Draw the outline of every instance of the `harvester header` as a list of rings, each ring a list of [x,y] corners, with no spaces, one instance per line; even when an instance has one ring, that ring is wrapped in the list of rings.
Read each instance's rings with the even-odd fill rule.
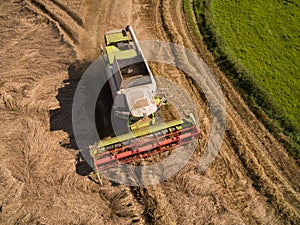
[[[102,141],[91,147],[91,154],[93,158],[94,165],[96,170],[103,170],[122,164],[127,163],[162,152],[171,150],[181,145],[185,145],[199,139],[199,133],[196,128],[194,119],[191,114],[190,117],[186,119],[182,119],[169,122],[142,130],[131,132],[133,133],[126,134],[110,139]]]

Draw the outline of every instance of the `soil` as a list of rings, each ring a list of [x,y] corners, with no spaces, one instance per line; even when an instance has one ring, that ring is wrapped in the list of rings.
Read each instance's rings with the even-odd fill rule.
[[[249,109],[228,79],[222,74],[214,63],[212,57],[200,40],[196,40],[188,26],[182,8],[182,0],[175,1],[169,0],[84,0],[6,0],[0,4],[0,66],[0,109],[0,224],[300,224],[300,169],[288,155],[283,147],[265,128]],[[90,168],[80,162],[77,148],[72,129],[72,101],[77,84],[85,70],[100,55],[100,44],[104,44],[103,35],[106,31],[123,28],[128,24],[132,25],[139,40],[155,40],[170,41],[188,48],[196,52],[201,56],[217,78],[225,95],[227,119],[226,132],[222,147],[216,159],[205,172],[199,172],[198,166],[202,151],[206,146],[211,127],[210,109],[204,95],[185,74],[173,67],[164,64],[150,63],[154,75],[168,78],[183,88],[192,99],[198,110],[198,121],[201,126],[201,150],[195,152],[187,165],[174,176],[158,185],[138,187],[131,187],[115,184],[103,179],[103,187],[99,186],[93,175],[89,175]],[[183,53],[174,57],[179,57],[186,63],[190,63]]]

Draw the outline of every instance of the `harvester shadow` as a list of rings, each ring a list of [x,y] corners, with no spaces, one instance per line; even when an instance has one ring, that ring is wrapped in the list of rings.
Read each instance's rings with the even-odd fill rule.
[[[70,141],[64,141],[59,144],[64,147],[75,150],[79,149],[76,143],[73,132],[72,121],[72,106],[73,100],[78,83],[87,67],[91,64],[87,61],[80,61],[78,60],[70,64],[68,68],[68,72],[69,78],[63,81],[64,85],[62,88],[59,88],[58,93],[56,97],[59,102],[60,108],[54,110],[50,110],[50,131],[56,131],[61,130],[65,131],[68,135]]]
[[[60,145],[71,150],[80,150],[76,142],[73,131],[72,120],[72,105],[76,89],[80,80],[84,73],[91,63],[91,62],[85,60],[81,61],[77,60],[71,64],[68,68],[68,72],[69,78],[63,81],[65,85],[59,89],[56,97],[59,102],[60,108],[54,110],[50,110],[50,131],[55,131],[62,130],[68,134],[68,141],[64,141],[60,142]],[[107,85],[106,83],[100,92],[98,97],[95,109],[95,122],[99,137],[101,138],[105,137],[110,136],[112,132],[111,121],[111,115],[112,99],[108,83]],[[76,162],[76,170],[77,174],[84,176],[88,176],[93,170],[89,165],[84,159],[80,151],[78,151]]]

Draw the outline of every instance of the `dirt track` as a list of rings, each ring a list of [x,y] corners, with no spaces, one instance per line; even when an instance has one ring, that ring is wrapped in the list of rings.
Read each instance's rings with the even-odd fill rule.
[[[121,0],[24,0],[18,1],[8,0],[0,6],[1,39],[0,70],[1,74],[0,87],[0,157],[0,224],[129,224],[133,223],[182,224],[300,224],[300,170],[288,156],[283,148],[255,117],[250,111],[227,79],[212,62],[211,57],[202,44],[195,41],[190,33],[185,21],[181,1],[163,0],[159,1],[131,0],[125,2]],[[139,40],[157,40],[171,41],[185,46],[199,53],[216,75],[226,98],[227,122],[226,134],[221,151],[214,162],[205,173],[198,173],[199,154],[195,153],[192,159],[178,174],[159,185],[136,188],[110,184],[107,180],[102,188],[86,176],[80,176],[76,171],[76,159],[77,151],[72,132],[71,113],[73,95],[80,77],[91,62],[99,56],[99,46],[105,31],[124,27],[128,24],[132,24]],[[203,96],[181,72],[163,65],[150,64],[154,73],[165,75],[186,89],[201,111],[199,121],[202,126],[202,150],[205,146],[210,129],[210,111]],[[184,54],[176,57],[185,58]]]

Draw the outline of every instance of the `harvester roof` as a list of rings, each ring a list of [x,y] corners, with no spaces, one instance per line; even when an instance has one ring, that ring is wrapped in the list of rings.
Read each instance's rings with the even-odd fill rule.
[[[115,56],[117,60],[122,59],[128,59],[136,57],[138,55],[136,51],[131,44],[127,35],[126,31],[122,30],[117,30],[115,31],[110,32],[112,33],[107,33],[105,34],[106,44],[106,48],[108,56],[109,62],[111,64],[113,63]]]
[[[135,49],[122,50],[113,45],[109,46],[106,47],[106,48],[108,56],[109,62],[111,64],[113,63],[115,56],[117,60],[122,59],[124,59],[133,58],[137,56],[137,53]]]
[[[129,42],[129,39],[126,33],[126,31],[120,30],[121,31],[111,32],[113,33],[108,33],[105,35],[106,39],[106,44],[107,46],[120,42]]]

